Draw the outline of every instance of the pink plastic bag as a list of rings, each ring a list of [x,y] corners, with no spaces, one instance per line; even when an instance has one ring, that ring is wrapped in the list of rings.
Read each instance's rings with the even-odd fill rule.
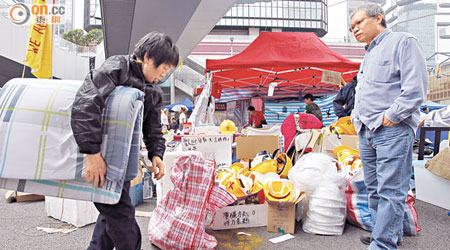
[[[204,223],[206,216],[208,210],[213,211],[228,205],[235,201],[235,197],[225,190],[219,187],[214,185],[214,162],[197,156],[183,156],[176,159],[172,168],[172,172],[170,177],[175,187],[169,191],[153,212],[149,222],[148,231],[150,242],[163,249],[214,249],[217,244],[216,239],[204,231],[205,227]]]

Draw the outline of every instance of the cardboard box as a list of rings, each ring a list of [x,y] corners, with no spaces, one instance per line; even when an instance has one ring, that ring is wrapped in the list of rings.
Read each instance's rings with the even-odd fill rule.
[[[346,145],[355,149],[358,149],[359,137],[356,135],[339,135],[339,138],[337,135],[333,134],[325,134],[324,133],[321,147],[321,152],[325,153],[330,152],[332,152],[334,148],[340,145]]]
[[[359,136],[357,135],[340,135],[341,139],[341,141],[342,145],[346,145],[355,149],[358,149],[359,151]]]
[[[236,138],[236,155],[238,159],[253,159],[257,153],[265,150],[272,153],[279,147],[279,137],[272,135],[254,135],[250,136],[241,136]]]
[[[218,134],[220,133],[219,128],[219,126],[199,126],[194,128],[194,132],[196,135],[203,134]]]
[[[135,206],[143,202],[143,183],[139,183],[135,185],[130,187],[129,193],[132,205]]]
[[[212,230],[221,230],[241,228],[247,228],[256,227],[267,226],[268,210],[267,203],[263,204],[255,204],[232,206],[227,206],[220,209],[216,210],[211,226]]]
[[[132,180],[131,180],[130,185],[131,186],[129,187],[134,186],[138,184],[143,182],[143,176],[142,167],[141,163],[139,163],[138,172],[136,177]]]
[[[321,130],[319,129],[312,129],[308,131],[300,133],[300,134],[295,137],[295,145],[296,151],[300,151],[306,147],[307,148],[312,148],[312,149],[316,148],[316,145],[321,143],[320,142]]]
[[[143,175],[141,165],[139,165],[139,170],[137,175],[130,183],[130,188],[129,192],[131,200],[131,203],[135,206],[139,205],[138,204],[143,202],[143,182],[142,184],[143,179]]]
[[[273,201],[267,200],[268,205],[267,232],[274,232],[294,234],[295,233],[296,213],[296,208],[299,204],[299,203],[303,201],[306,196],[303,192],[295,202],[283,202]]]
[[[416,198],[425,202],[441,207],[445,209],[450,210],[450,196],[448,195],[450,192],[450,180],[445,179],[434,174],[425,168],[425,164],[427,160],[415,160],[413,162],[416,186]]]
[[[36,194],[25,193],[21,192],[17,192],[16,195],[16,202],[36,201],[44,200],[45,198],[45,196]]]

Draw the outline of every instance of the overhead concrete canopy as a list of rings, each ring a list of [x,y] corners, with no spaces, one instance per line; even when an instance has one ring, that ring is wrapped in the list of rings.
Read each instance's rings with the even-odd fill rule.
[[[146,34],[152,31],[158,31],[168,34],[176,43],[180,51],[180,56],[183,60],[210,31],[232,6],[237,0],[160,0],[156,1],[140,0],[109,0],[107,1],[101,1],[102,13],[102,20],[104,33],[106,57],[121,54],[131,54],[137,41]]]
[[[24,68],[24,65],[7,58],[3,56],[0,56],[0,87],[3,87],[4,84],[11,79],[15,78],[19,78],[22,77],[22,72],[25,78],[35,78],[35,76],[31,74],[31,69],[27,66],[25,66],[25,71],[23,72]]]

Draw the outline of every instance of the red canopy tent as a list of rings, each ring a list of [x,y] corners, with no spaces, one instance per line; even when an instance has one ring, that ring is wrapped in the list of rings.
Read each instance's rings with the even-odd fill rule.
[[[296,95],[307,92],[315,94],[333,93],[339,90],[340,79],[331,83],[322,78],[323,72],[334,71],[327,75],[334,76],[334,80],[342,74],[342,78],[347,82],[351,81],[359,68],[359,64],[344,57],[332,50],[313,33],[287,32],[263,32],[241,53],[225,59],[214,60],[206,59],[206,70],[212,81],[213,90],[220,88],[225,90],[246,88],[253,89],[258,93],[267,93],[268,84],[276,81],[275,94]]]

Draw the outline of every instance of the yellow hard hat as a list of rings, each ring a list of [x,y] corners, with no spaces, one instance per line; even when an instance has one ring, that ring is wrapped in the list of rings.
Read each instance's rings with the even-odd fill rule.
[[[288,155],[285,153],[281,153],[276,157],[277,167],[277,174],[279,174],[281,178],[286,178],[288,175],[289,170],[292,168],[292,162]]]
[[[331,124],[330,126],[330,130],[332,134],[340,134],[338,135],[344,134],[344,130],[340,127],[335,124]]]
[[[358,150],[345,145],[341,145],[336,147],[333,149],[333,152],[337,157],[340,162],[343,163],[343,160],[349,156],[353,156],[354,155],[359,156],[359,152]]]
[[[334,124],[330,125],[330,129],[332,133],[333,133],[337,132],[338,134],[349,135],[356,135],[356,131],[349,115],[345,117],[339,118],[335,125]]]
[[[237,197],[242,197],[251,194],[253,186],[253,182],[251,178],[244,176],[233,175],[233,176],[226,180],[224,184],[225,189]]]
[[[217,175],[217,179],[219,182],[220,183],[225,186],[225,185],[229,180],[231,177],[235,175],[235,172],[232,171],[234,170],[228,169],[220,171]]]
[[[220,128],[219,131],[223,134],[232,134],[236,133],[237,129],[235,123],[232,121],[228,119],[226,120],[225,120],[220,124]]]
[[[345,145],[343,145],[336,147],[333,151],[336,155],[338,159],[338,160],[346,169],[347,172],[348,170],[347,177],[351,178],[357,175],[358,173],[362,168],[362,163],[359,152],[358,150]]]
[[[262,182],[256,179],[255,178],[253,185],[252,193],[255,194],[253,193],[257,193],[264,188]]]
[[[267,182],[264,187],[264,192],[267,199],[273,201],[288,201],[292,198],[294,191],[292,184],[287,180],[285,179],[279,179],[281,180],[276,180]]]
[[[269,159],[271,160],[266,160],[259,163],[253,167],[252,166],[251,171],[254,171],[263,174],[271,172],[277,172],[277,161],[273,159]]]
[[[237,173],[241,170],[244,169],[244,165],[243,164],[239,162],[236,162],[234,163],[228,168],[234,171],[236,173]]]

